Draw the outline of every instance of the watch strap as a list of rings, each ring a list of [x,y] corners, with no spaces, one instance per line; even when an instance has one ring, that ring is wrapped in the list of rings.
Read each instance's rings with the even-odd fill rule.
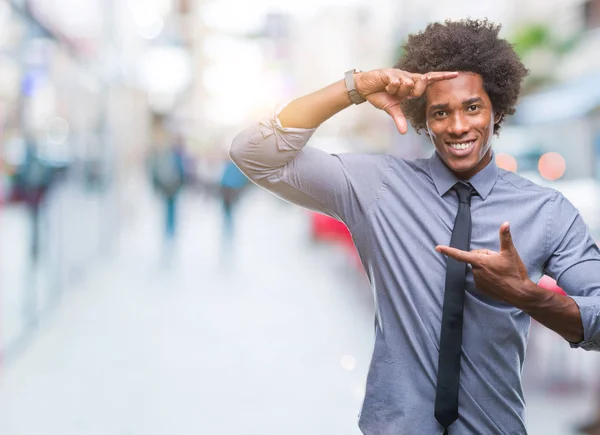
[[[365,102],[366,100],[362,98],[356,90],[355,86],[354,77],[355,72],[361,72],[354,69],[345,72],[345,84],[350,98],[352,102],[356,105],[360,104]]]

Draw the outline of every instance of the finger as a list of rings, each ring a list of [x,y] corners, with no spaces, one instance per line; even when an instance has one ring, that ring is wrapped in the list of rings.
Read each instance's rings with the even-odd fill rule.
[[[454,248],[441,245],[436,246],[436,251],[441,253],[458,261],[474,265],[478,265],[480,261],[480,254],[473,252],[468,252],[464,251]]]
[[[389,84],[385,87],[386,92],[390,94],[391,95],[395,95],[398,90],[400,89],[402,83],[400,79],[396,77],[395,77],[390,80]]]
[[[411,78],[407,76],[401,75],[393,78],[394,85],[386,87],[386,91],[390,94],[400,99],[404,99],[412,90],[414,86],[414,82]]]
[[[514,250],[514,245],[512,240],[512,236],[510,230],[510,226],[509,222],[504,222],[500,228],[500,250],[505,251]]]
[[[410,95],[413,89],[415,84],[413,80],[407,75],[401,77],[402,84],[400,89],[396,92],[395,96],[399,98],[400,99],[404,99],[409,95]]]
[[[405,116],[402,111],[399,104],[397,104],[385,110],[392,118],[398,130],[402,134],[406,134],[408,130],[407,122]]]
[[[458,72],[430,72],[425,74],[425,76],[427,76],[429,83],[431,83],[445,80],[449,80],[457,77],[458,76]]]
[[[490,255],[494,255],[498,253],[487,249],[478,249],[476,250],[472,250],[471,252],[477,253],[483,255],[489,256]]]
[[[413,89],[409,95],[410,97],[415,98],[421,97],[424,93],[429,83],[427,76],[419,74],[414,74],[411,78],[413,79],[414,85]]]

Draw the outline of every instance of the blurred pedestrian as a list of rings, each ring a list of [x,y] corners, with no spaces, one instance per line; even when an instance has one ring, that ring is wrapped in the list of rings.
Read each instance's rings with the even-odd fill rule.
[[[150,167],[152,182],[154,187],[164,204],[164,238],[167,243],[171,244],[175,238],[177,230],[177,220],[178,198],[180,192],[185,182],[185,169],[183,143],[180,137],[178,140],[157,148],[151,156]]]
[[[29,267],[27,271],[27,285],[24,292],[22,301],[23,319],[26,326],[31,328],[38,324],[38,297],[35,287],[35,272],[40,260],[40,249],[44,232],[42,231],[43,213],[49,192],[55,182],[58,175],[59,166],[52,166],[39,155],[35,139],[30,137],[26,139],[25,159],[16,169],[13,176],[13,195],[24,203],[28,211],[30,226],[29,255]],[[61,170],[66,169],[61,166]]]
[[[248,179],[231,160],[227,160],[220,181],[219,192],[222,208],[223,224],[224,236],[229,240],[233,236],[234,230],[234,214],[235,210],[243,192],[249,183]]]
[[[41,214],[44,201],[51,186],[54,178],[54,172],[52,167],[39,156],[34,138],[29,138],[26,142],[25,158],[22,164],[18,166],[14,175],[14,186],[15,194],[26,204],[30,218],[30,259],[35,265],[39,257]]]
[[[491,141],[514,110],[527,71],[509,42],[499,37],[500,26],[484,20],[463,20],[429,24],[423,32],[409,36],[403,56],[393,68],[346,72],[343,79],[293,101],[274,114],[240,133],[233,141],[230,156],[251,180],[282,198],[343,221],[350,230],[375,294],[376,314],[375,342],[359,424],[364,435],[431,434],[527,434],[521,376],[531,317],[561,335],[572,347],[600,351],[600,254],[576,208],[561,194],[497,167]],[[389,155],[348,154],[334,155],[305,145],[320,125],[341,110],[366,101],[389,114],[402,135],[408,131],[407,118],[417,132],[425,132],[436,149],[429,159],[408,160]],[[547,291],[536,284],[544,273],[554,278],[567,295]]]

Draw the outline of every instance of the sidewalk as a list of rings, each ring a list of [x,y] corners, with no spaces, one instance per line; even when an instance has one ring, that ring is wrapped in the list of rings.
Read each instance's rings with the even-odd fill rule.
[[[161,244],[158,238],[160,220],[149,205],[129,227],[112,259],[96,266],[80,287],[66,294],[62,304],[44,324],[33,343],[14,363],[5,368],[0,384],[0,435],[161,435],[210,434],[221,435],[358,435],[357,422],[372,345],[373,307],[367,283],[350,270],[343,251],[310,243],[305,212],[255,190],[242,202],[237,236],[230,252],[222,247],[218,203],[189,197],[184,203],[181,239],[170,264],[161,261]],[[531,435],[568,435],[573,422],[586,415],[591,401],[586,397],[528,397]]]

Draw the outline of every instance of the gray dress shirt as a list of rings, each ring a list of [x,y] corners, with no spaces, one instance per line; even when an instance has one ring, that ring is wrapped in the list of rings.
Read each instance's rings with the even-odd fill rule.
[[[331,216],[344,222],[350,230],[374,294],[376,310],[374,350],[367,378],[366,394],[359,419],[359,427],[366,435],[432,435],[444,432],[433,416],[446,263],[446,258],[434,250],[436,245],[449,243],[459,202],[451,188],[458,180],[435,153],[431,158],[409,161],[388,155],[347,154],[332,155],[305,145],[316,130],[282,128],[276,113],[244,130],[233,140],[230,157],[253,182],[290,202]],[[584,341],[570,346],[600,351],[600,252],[576,208],[557,191],[537,185],[515,174],[498,168],[493,159],[490,164],[469,180],[479,194],[472,199],[472,232],[471,249],[499,250],[499,227],[505,220],[511,223],[512,238],[533,282],[538,282],[544,273],[556,279],[558,283],[579,306],[584,328]],[[450,428],[450,435],[526,434],[525,403],[521,380],[521,372],[529,333],[530,317],[519,309],[491,298],[476,290],[470,267],[467,276],[459,401],[459,418]]]

